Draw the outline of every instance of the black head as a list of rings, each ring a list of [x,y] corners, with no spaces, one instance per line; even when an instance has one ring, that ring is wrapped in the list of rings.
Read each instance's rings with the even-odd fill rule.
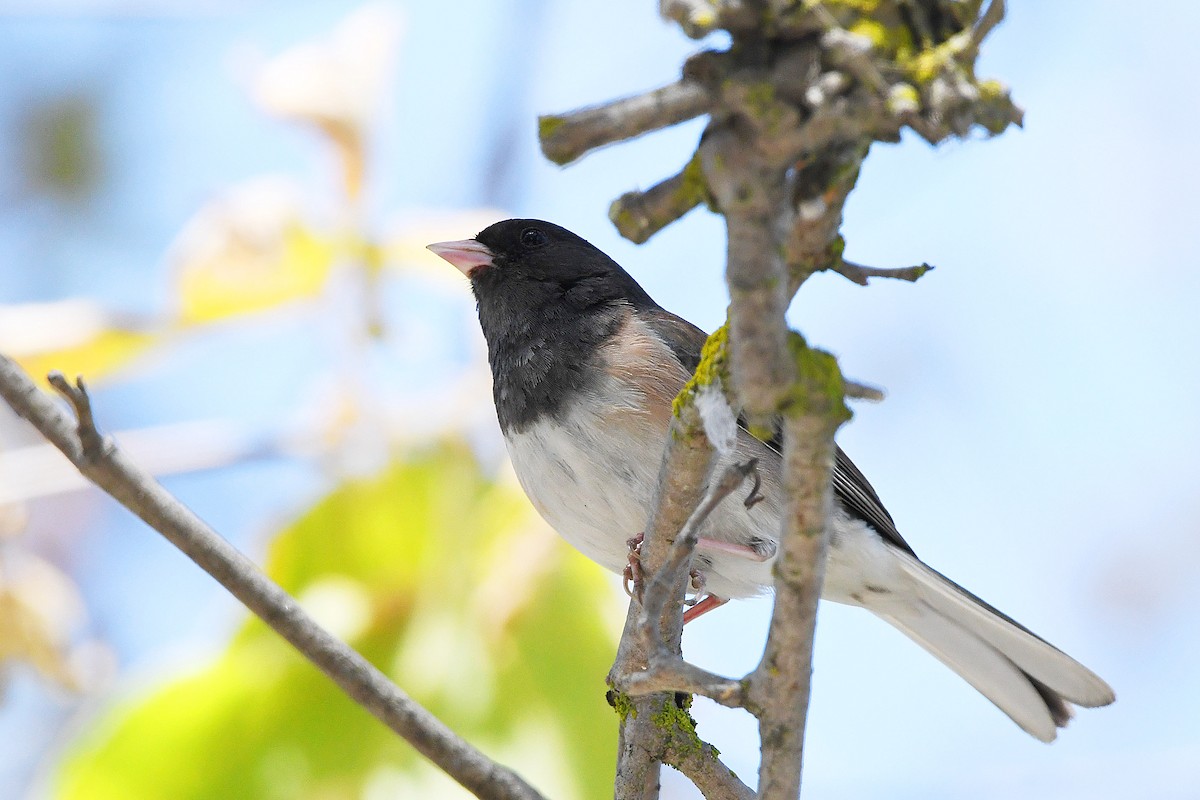
[[[593,302],[624,300],[636,305],[651,301],[643,289],[611,258],[581,237],[555,224],[535,219],[511,219],[493,224],[479,233],[474,239],[494,254],[491,262],[469,272],[474,290],[482,301],[491,290],[506,292],[522,284],[533,296],[564,293],[585,306]]]
[[[630,309],[659,308],[635,280],[607,255],[582,238],[553,223],[529,219],[508,219],[488,227],[473,239],[429,245],[431,249],[469,277],[478,303],[479,318],[488,346],[497,409],[502,429],[518,429],[544,414],[557,412],[572,392],[589,387],[598,377],[589,365],[598,347],[617,331]]]

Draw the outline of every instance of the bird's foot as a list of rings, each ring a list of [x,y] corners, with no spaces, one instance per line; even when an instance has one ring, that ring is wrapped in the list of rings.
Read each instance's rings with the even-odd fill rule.
[[[708,612],[725,604],[729,600],[710,594],[706,594],[683,613],[683,621],[685,625],[689,622]]]
[[[700,538],[697,543],[697,548],[724,553],[741,557],[750,560],[760,562],[768,561],[776,555],[778,548],[777,543],[769,539],[754,537],[743,544],[705,538]]]
[[[641,563],[640,549],[645,534],[640,533],[626,541],[628,549],[627,564],[623,571],[623,586],[625,591],[631,598],[635,598],[641,601],[644,576]]]

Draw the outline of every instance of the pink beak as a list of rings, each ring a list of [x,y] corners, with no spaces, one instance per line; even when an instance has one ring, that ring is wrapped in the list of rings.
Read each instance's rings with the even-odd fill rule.
[[[427,245],[428,249],[454,266],[465,275],[469,277],[474,270],[493,263],[494,253],[483,244],[473,239],[442,242]]]

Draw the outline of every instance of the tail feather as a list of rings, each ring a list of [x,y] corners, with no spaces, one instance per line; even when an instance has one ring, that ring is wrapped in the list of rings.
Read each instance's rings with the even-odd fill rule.
[[[1056,720],[1043,695],[1025,673],[1001,652],[984,640],[927,604],[921,603],[907,608],[902,615],[886,614],[881,616],[959,675],[1005,713],[1025,731],[1044,742],[1052,741],[1056,735]]]
[[[1083,707],[1097,707],[1111,704],[1116,697],[1108,684],[1082,664],[914,557],[901,553],[905,570],[914,580],[924,600],[941,613],[969,629],[1002,652],[1021,669],[1067,701]]]
[[[1055,738],[1056,728],[1064,726],[1071,717],[1070,703],[1085,707],[1105,706],[1115,699],[1112,689],[1089,669],[909,554],[896,552],[906,574],[912,579],[920,602],[899,607],[893,604],[875,611],[970,683],[1030,734],[1047,743]]]

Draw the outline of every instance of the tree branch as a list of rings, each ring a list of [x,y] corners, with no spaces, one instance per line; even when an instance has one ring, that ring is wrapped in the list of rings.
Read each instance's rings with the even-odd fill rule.
[[[784,315],[789,301],[782,262],[772,226],[777,208],[784,203],[784,172],[755,150],[755,140],[747,141],[729,125],[710,130],[700,149],[705,176],[728,224],[726,282],[730,293],[729,324],[730,360],[734,392],[754,432],[769,432],[792,378],[792,367],[786,356],[785,342],[787,327]]]
[[[563,115],[545,115],[538,118],[540,140],[544,155],[556,164],[565,165],[598,147],[682,122],[708,112],[711,104],[709,92],[700,83],[683,80],[646,93],[579,110]]]
[[[647,573],[657,573],[665,561],[670,544],[700,501],[712,467],[713,451],[693,403],[681,403],[678,414],[673,417],[649,519],[644,534],[640,558]],[[655,721],[656,714],[674,701],[674,692],[657,692],[628,699],[629,707],[623,709],[619,731],[617,766],[614,794],[616,800],[655,800],[658,796],[658,777],[661,763],[666,754],[669,735]],[[631,599],[624,629],[608,681],[615,689],[623,676],[646,669],[650,659],[650,652],[641,630],[641,608],[636,599]],[[683,622],[679,605],[668,604],[658,622],[660,642],[672,652],[679,654]],[[686,574],[671,589],[682,602],[686,585]]]
[[[717,751],[710,744],[702,743],[700,747],[672,747],[668,749],[667,761],[692,781],[701,791],[706,800],[752,800],[756,792],[744,783],[719,760]]]
[[[759,777],[759,797],[763,800],[793,800],[799,792],[805,727],[811,684],[813,644],[817,607],[823,585],[832,499],[829,479],[834,460],[834,437],[838,418],[825,409],[814,409],[809,413],[790,417],[785,421],[784,480],[788,502],[785,530],[775,565],[775,602],[764,656],[748,680],[747,692],[751,703],[758,709],[762,755]]]
[[[831,269],[851,281],[859,285],[867,286],[869,277],[880,277],[915,282],[935,267],[927,263],[899,268],[878,268],[861,265],[840,259],[832,265]]]
[[[698,205],[708,200],[707,187],[702,174],[698,157],[694,157],[681,172],[659,183],[645,191],[631,191],[618,198],[610,206],[609,217],[622,236],[638,244],[643,243],[664,227],[682,217]]]
[[[881,402],[886,398],[885,393],[879,388],[865,384],[849,380],[844,379],[845,395],[848,398],[860,399],[875,402]]]
[[[313,663],[354,700],[476,796],[490,800],[540,800],[542,796],[514,772],[494,762],[465,741],[407,695],[362,656],[315,623],[291,596],[265,576],[255,564],[197,517],[96,429],[89,398],[81,379],[71,385],[61,374],[53,373],[50,379],[76,410],[75,421],[38,388],[15,362],[0,354],[0,396],[67,456],[82,474],[168,539]]]
[[[632,696],[669,691],[703,695],[729,708],[745,708],[747,702],[744,683],[709,672],[687,662],[678,654],[658,652],[652,655],[648,666],[645,670],[623,676],[615,682],[616,687]]]

